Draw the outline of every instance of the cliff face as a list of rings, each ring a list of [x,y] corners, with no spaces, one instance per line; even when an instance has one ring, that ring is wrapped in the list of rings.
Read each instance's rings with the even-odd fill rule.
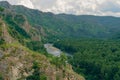
[[[47,57],[41,54],[30,50],[26,47],[20,44],[18,40],[14,38],[15,36],[16,35],[12,36],[11,37],[12,33],[10,35],[11,30],[8,25],[4,20],[0,19],[0,79],[3,80],[26,80],[24,79],[31,80],[28,78],[39,76],[35,74],[38,73],[39,73],[40,78],[37,78],[37,80],[69,80],[84,80],[84,78],[83,77],[79,75],[74,72],[73,71],[70,65],[68,63],[66,67],[59,68],[57,67],[53,64],[50,61]],[[25,29],[31,28],[29,24],[27,23],[25,23],[24,26]],[[25,30],[28,34],[35,34],[33,33],[31,33],[30,30]],[[34,33],[35,29],[33,29],[33,31]],[[34,79],[35,78],[31,79],[34,80]],[[20,39],[22,39],[21,37]],[[37,40],[36,38],[35,40]]]

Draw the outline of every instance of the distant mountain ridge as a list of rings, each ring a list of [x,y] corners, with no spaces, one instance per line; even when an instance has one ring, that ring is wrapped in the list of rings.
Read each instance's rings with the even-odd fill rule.
[[[119,38],[120,30],[120,19],[119,17],[105,16],[101,16],[83,15],[78,15],[62,14],[58,14],[56,15],[52,13],[48,12],[43,12],[38,10],[30,9],[26,7],[19,5],[11,5],[7,2],[3,1],[5,2],[0,2],[0,6],[4,7],[8,9],[10,9],[16,13],[22,14],[22,15],[26,16],[29,23],[35,27],[40,30],[41,30],[42,27],[42,30],[48,35],[44,36],[48,38],[48,39],[55,38],[55,39],[60,38],[103,38]]]
[[[66,40],[63,38],[67,38],[67,44],[71,43],[69,41],[72,37],[73,43],[75,42],[81,42],[76,39],[83,38],[89,38],[110,39],[119,39],[120,37],[120,22],[119,24],[120,19],[119,17],[103,16],[82,15],[76,16],[78,15],[58,14],[56,15],[52,13],[48,12],[43,12],[38,10],[30,9],[26,7],[19,5],[12,5],[5,1],[1,1],[3,2],[0,2],[0,80],[86,80],[82,76],[77,74],[72,70],[72,66],[68,63],[66,63],[67,59],[65,55],[61,55],[60,57],[56,57],[48,54],[43,46],[43,44],[49,41],[50,42],[57,42],[61,41],[58,39],[61,39]],[[117,49],[111,48],[111,45],[109,46],[113,52],[117,51]],[[73,49],[74,51],[74,48],[70,47],[66,49]],[[98,46],[97,43],[96,46]],[[79,48],[82,49],[82,47]],[[92,51],[91,54],[93,54]],[[91,42],[90,43],[92,46]]]

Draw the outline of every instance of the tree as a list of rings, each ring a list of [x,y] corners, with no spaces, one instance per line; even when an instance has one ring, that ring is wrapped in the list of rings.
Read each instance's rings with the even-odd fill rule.
[[[61,65],[62,65],[66,66],[67,58],[67,56],[63,53],[61,53],[60,57],[60,61]]]
[[[3,12],[4,10],[4,8],[2,7],[0,7],[0,12]]]
[[[40,65],[36,62],[33,63],[33,67],[34,71],[33,74],[27,77],[26,80],[40,80],[40,75],[39,66]]]
[[[1,74],[0,75],[0,80],[4,80]]]

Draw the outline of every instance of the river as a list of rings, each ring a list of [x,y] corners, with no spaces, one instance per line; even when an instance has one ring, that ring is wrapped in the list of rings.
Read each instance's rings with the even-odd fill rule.
[[[61,53],[63,53],[61,50],[53,46],[53,44],[47,43],[48,44],[44,44],[44,48],[45,47],[47,52],[50,54],[54,55],[55,56],[60,56]]]
[[[60,56],[61,53],[65,53],[67,57],[68,56],[73,56],[69,54],[64,52],[57,48],[52,45],[54,44],[47,43],[43,45],[45,46],[43,47],[45,47],[47,52],[50,54],[54,55],[55,56]]]

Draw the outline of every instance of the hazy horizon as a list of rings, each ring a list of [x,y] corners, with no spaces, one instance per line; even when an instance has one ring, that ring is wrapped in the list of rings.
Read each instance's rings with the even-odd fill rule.
[[[51,12],[55,14],[65,13],[66,14],[82,15],[89,15],[104,16],[115,16],[120,17],[120,1],[118,0],[115,1],[111,0],[100,0],[102,1],[96,0],[75,0],[77,1],[71,0],[40,0],[42,1],[38,0],[33,0],[35,1],[31,0],[0,0],[1,1],[7,1],[13,5],[23,5],[29,8],[36,9],[37,9],[44,12]]]

